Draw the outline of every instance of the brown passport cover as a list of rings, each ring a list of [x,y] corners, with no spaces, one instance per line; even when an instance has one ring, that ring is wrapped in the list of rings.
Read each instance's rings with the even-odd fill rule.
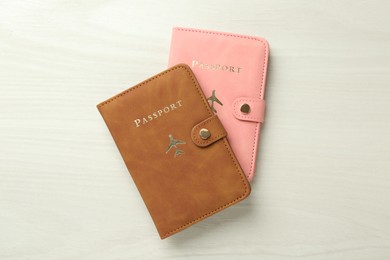
[[[246,198],[250,193],[250,186],[228,143],[225,130],[217,117],[211,110],[191,69],[186,64],[179,64],[150,78],[131,88],[101,103],[97,107],[105,121],[133,179],[147,207],[161,238],[166,238]]]

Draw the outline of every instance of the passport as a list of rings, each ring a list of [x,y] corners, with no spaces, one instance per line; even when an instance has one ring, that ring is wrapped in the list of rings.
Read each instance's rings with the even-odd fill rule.
[[[97,106],[149,212],[162,240],[196,223],[245,199],[250,193],[251,189],[247,179],[227,140],[227,133],[217,115],[213,112],[206,99],[197,80],[189,66],[183,64],[179,64],[152,77],[120,93],[97,105]]]
[[[264,120],[265,103],[264,96],[269,53],[269,44],[264,38],[229,33],[185,28],[173,28],[168,65],[172,66],[179,63],[184,63],[190,66],[198,80],[203,91],[213,112],[218,115],[228,134],[227,138],[248,180],[252,180],[255,173],[256,161],[261,126]]]

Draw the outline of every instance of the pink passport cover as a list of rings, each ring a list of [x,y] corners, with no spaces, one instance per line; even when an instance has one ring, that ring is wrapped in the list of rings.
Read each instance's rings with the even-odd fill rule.
[[[248,180],[252,180],[255,170],[255,166],[261,123],[263,122],[265,105],[264,95],[269,49],[267,41],[261,38],[228,33],[185,28],[173,28],[169,62],[169,67],[181,63],[185,63],[189,65],[197,78],[204,93],[207,98],[212,109],[218,116],[228,133],[228,140]],[[245,113],[248,106],[241,107],[245,104],[249,105],[249,112]]]

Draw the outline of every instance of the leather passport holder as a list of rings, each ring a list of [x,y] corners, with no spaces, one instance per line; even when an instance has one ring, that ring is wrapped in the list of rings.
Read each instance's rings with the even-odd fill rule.
[[[228,33],[184,28],[173,28],[169,62],[169,66],[180,63],[188,64],[194,72],[213,111],[217,114],[228,133],[228,140],[240,164],[248,179],[252,180],[255,170],[256,156],[261,124],[264,119],[264,112],[265,106],[264,93],[269,52],[268,42],[261,38]]]
[[[191,69],[186,64],[179,64],[101,103],[97,106],[147,207],[161,238],[165,238],[182,230],[246,198],[250,192],[250,186],[226,138],[226,132],[219,119],[212,111],[207,102]]]

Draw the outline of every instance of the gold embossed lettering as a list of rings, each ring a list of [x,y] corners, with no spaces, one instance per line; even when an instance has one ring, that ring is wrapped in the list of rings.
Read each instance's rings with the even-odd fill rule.
[[[211,64],[200,62],[197,60],[192,60],[192,62],[191,66],[193,67],[197,67],[201,69],[209,70],[213,70],[218,71],[218,70],[223,71],[234,73],[238,73],[237,74],[241,72],[242,68],[230,65],[212,64]]]
[[[147,124],[150,122],[157,119],[165,114],[169,113],[174,110],[176,110],[183,106],[182,101],[183,100],[177,100],[177,101],[172,103],[145,116],[141,119],[142,118],[138,118],[132,121],[134,122],[136,128],[141,127],[139,126]]]

